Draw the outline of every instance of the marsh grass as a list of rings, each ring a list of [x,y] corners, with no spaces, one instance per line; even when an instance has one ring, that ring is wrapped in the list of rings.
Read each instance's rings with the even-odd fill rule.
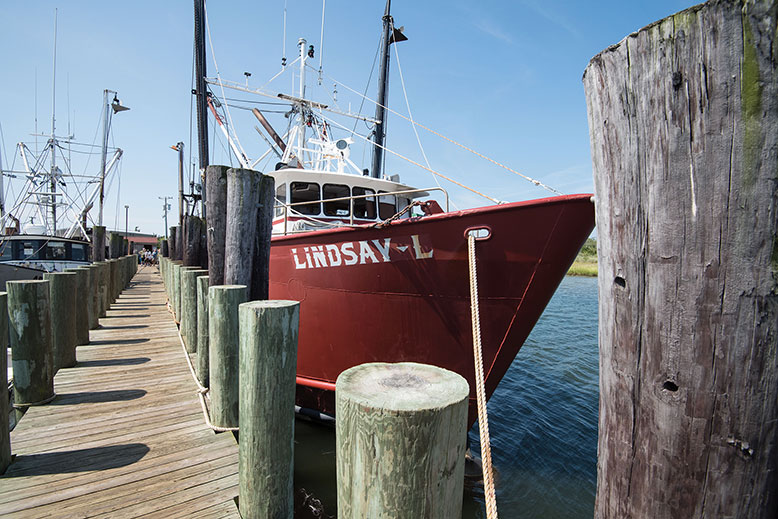
[[[597,252],[597,246],[596,242],[593,238],[589,238],[585,243],[569,270],[566,275],[595,277],[598,275]]]

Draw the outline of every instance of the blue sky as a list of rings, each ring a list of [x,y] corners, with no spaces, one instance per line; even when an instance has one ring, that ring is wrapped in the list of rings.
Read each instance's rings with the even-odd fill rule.
[[[593,190],[585,100],[580,77],[592,56],[644,26],[695,4],[681,0],[576,2],[551,0],[414,2],[394,0],[392,11],[397,26],[404,26],[408,39],[397,50],[413,118],[442,134],[565,193],[588,192]],[[3,166],[11,166],[16,141],[32,142],[37,102],[38,131],[48,131],[50,124],[54,8],[58,8],[57,83],[57,127],[63,135],[70,124],[78,140],[93,143],[100,119],[103,88],[113,89],[131,110],[113,118],[112,142],[124,150],[120,192],[115,181],[107,198],[104,220],[108,227],[124,228],[124,204],[130,205],[129,227],[163,234],[162,203],[157,197],[177,193],[177,154],[168,147],[183,140],[189,161],[193,23],[191,1],[137,1],[121,3],[5,0],[0,7],[0,65],[5,75],[0,87]],[[316,78],[309,74],[310,94],[326,101],[332,93],[332,78],[374,98],[376,72],[368,85],[380,31],[384,2],[326,1],[324,45],[320,47],[321,1],[287,0],[286,57],[293,60],[299,36],[316,46],[315,67],[322,51],[325,77],[321,93],[313,94]],[[284,1],[215,1],[207,5],[211,37],[221,77],[243,82],[245,70],[251,72],[250,85],[258,88],[281,69]],[[510,201],[547,196],[547,192],[420,129],[419,136],[432,168],[500,200]],[[395,116],[388,117],[388,147],[418,162],[424,161],[410,124]],[[387,158],[387,172],[400,174],[402,181],[422,188],[435,185],[431,174],[392,156]],[[242,144],[254,158],[265,148],[252,129],[254,121],[247,111],[231,110]],[[392,57],[389,107],[407,115],[396,55]],[[442,181],[458,208],[490,204],[487,200]],[[338,87],[338,106],[358,109],[359,98]],[[213,145],[212,163],[230,163],[221,140]],[[291,93],[291,75],[271,83],[271,90]],[[351,157],[360,165],[364,153],[356,146]],[[208,48],[209,75],[215,75],[214,62]],[[99,158],[91,161],[90,172],[98,172]],[[372,105],[363,111],[372,116]]]

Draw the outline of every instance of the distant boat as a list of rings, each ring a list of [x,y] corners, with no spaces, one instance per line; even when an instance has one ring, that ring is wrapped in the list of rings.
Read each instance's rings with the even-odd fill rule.
[[[55,102],[52,107],[51,133],[33,135],[46,138],[45,144],[39,149],[31,144],[19,142],[17,148],[20,166],[5,169],[0,155],[0,283],[4,290],[6,280],[41,279],[44,272],[56,272],[91,263],[91,234],[88,224],[88,213],[99,200],[99,224],[102,224],[103,198],[112,174],[122,155],[122,149],[107,147],[111,115],[128,109],[121,104],[113,91],[103,90],[103,147],[75,142],[73,135],[58,136],[56,132]],[[71,152],[78,156],[101,155],[100,170],[91,176],[81,171],[73,173],[74,163]],[[5,198],[4,182],[17,183],[17,197],[9,204]],[[54,60],[53,99],[56,100],[56,17],[54,35],[55,43]]]
[[[381,159],[373,160],[371,176],[350,159],[351,137],[335,138],[333,125],[322,115],[329,107],[305,98],[305,73],[314,50],[301,38],[299,55],[290,66],[297,64],[300,88],[296,95],[277,94],[274,98],[288,103],[287,119],[294,122],[283,136],[275,131],[258,108],[252,110],[269,136],[270,151],[279,157],[274,171],[266,173],[275,178],[276,202],[269,272],[269,298],[301,301],[297,370],[297,406],[334,415],[335,378],[345,369],[366,362],[419,362],[443,367],[464,375],[471,387],[470,425],[475,421],[475,384],[468,259],[468,234],[478,236],[476,250],[486,393],[492,395],[594,226],[594,205],[590,194],[560,196],[450,212],[446,193],[439,188],[416,189],[380,173]],[[243,168],[252,166],[231,135],[217,108],[229,102],[209,93],[207,105]],[[362,118],[376,123],[374,149],[383,151],[384,100],[380,91],[376,119]],[[384,54],[391,43],[405,37],[393,27],[388,4],[384,19]],[[252,90],[237,84],[209,78],[209,83],[247,92]],[[431,191],[442,191],[445,202],[429,198]]]

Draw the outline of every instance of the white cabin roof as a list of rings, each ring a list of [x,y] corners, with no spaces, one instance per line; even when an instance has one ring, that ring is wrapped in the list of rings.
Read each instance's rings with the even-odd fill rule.
[[[378,179],[373,177],[327,171],[309,170],[294,168],[283,168],[266,174],[274,177],[276,185],[298,181],[303,182],[314,182],[320,184],[344,184],[353,187],[360,187],[391,193],[412,190],[417,188],[385,179]],[[417,198],[430,195],[425,190],[403,195],[409,198]]]

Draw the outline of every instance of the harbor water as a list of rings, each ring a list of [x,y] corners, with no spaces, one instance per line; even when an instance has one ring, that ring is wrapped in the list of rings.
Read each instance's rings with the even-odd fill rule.
[[[488,405],[493,462],[495,466],[498,510],[501,519],[535,518],[550,519],[580,519],[593,517],[596,476],[598,392],[597,279],[567,276],[563,281]],[[333,429],[297,420],[295,444],[295,517],[336,518],[335,453],[335,433]],[[464,500],[463,519],[484,518],[483,490],[479,483],[468,479]],[[472,451],[479,452],[477,424],[469,433]]]

